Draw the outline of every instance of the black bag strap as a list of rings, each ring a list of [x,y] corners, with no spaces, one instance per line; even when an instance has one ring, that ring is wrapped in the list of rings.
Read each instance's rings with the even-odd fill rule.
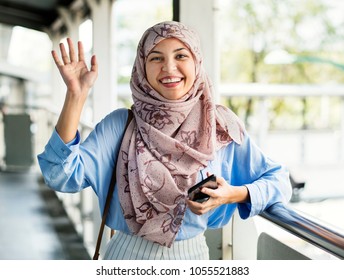
[[[116,168],[117,160],[116,162],[113,171],[110,183],[105,205],[101,223],[99,231],[98,236],[97,242],[94,255],[92,260],[98,260],[99,256],[99,252],[105,224],[108,211],[110,207],[110,203],[113,195],[116,179]],[[132,110],[128,109],[128,117],[124,131],[123,136],[129,124],[133,118],[133,114]],[[115,230],[111,229],[111,238]]]

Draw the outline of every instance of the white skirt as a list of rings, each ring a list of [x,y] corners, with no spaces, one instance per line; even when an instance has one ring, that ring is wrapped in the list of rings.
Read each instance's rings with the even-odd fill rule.
[[[205,236],[202,234],[190,239],[179,241],[175,241],[170,248],[163,246],[134,235],[129,235],[117,230],[115,234],[111,239],[107,245],[103,260],[209,260],[209,249],[206,243]]]

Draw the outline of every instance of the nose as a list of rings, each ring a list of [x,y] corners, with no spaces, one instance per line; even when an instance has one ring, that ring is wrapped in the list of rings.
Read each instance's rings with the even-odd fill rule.
[[[163,65],[162,70],[166,72],[170,73],[176,70],[177,68],[176,64],[174,60],[166,60],[166,61]]]

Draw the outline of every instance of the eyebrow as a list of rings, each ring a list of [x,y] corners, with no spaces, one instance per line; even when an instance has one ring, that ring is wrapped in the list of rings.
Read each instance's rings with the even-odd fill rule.
[[[183,50],[187,50],[188,52],[188,49],[184,47],[182,47],[177,49],[176,49],[172,52],[177,52]],[[147,56],[149,56],[149,55],[154,53],[157,54],[162,54],[162,52],[158,51],[155,50],[154,52],[154,50],[150,52]]]

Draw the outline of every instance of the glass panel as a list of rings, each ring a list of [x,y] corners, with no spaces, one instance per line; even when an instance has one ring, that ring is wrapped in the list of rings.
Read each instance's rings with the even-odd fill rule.
[[[221,0],[219,13],[221,25],[219,36],[221,40],[221,87],[229,90],[222,92],[223,103],[230,107],[244,120],[249,131],[263,149],[273,158],[287,165],[295,182],[294,194],[291,205],[296,208],[339,228],[344,229],[344,221],[341,214],[344,210],[344,188],[341,183],[344,178],[344,74],[343,43],[344,27],[343,2],[334,0],[328,1],[311,0],[303,1],[291,0],[281,1],[267,0],[249,1],[235,0],[229,1]]]

